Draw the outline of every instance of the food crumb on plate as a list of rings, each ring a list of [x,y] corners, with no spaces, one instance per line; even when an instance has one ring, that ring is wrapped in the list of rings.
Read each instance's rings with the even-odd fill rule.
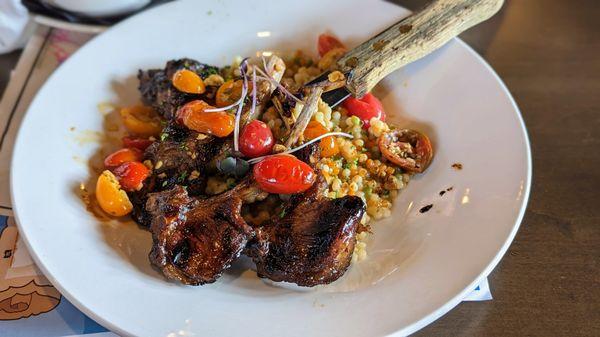
[[[429,205],[424,206],[418,211],[421,213],[425,213],[429,211],[433,206],[433,204],[429,204]]]
[[[451,167],[457,170],[462,170],[463,166],[461,163],[455,163],[451,165]]]

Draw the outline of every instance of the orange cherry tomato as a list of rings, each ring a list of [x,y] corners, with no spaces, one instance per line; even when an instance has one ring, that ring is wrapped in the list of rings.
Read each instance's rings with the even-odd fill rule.
[[[125,128],[134,134],[145,137],[153,136],[157,136],[162,130],[161,120],[157,113],[151,107],[140,105],[120,109],[120,112]]]
[[[117,179],[112,172],[105,170],[98,178],[96,186],[96,198],[101,208],[107,213],[114,216],[123,216],[131,212],[133,208],[133,206],[126,193],[121,187]]]
[[[329,34],[324,33],[319,35],[318,40],[318,52],[321,57],[327,53],[329,51],[336,48],[345,48],[344,44],[338,39],[335,37]]]
[[[253,171],[254,177],[260,188],[269,193],[288,194],[304,192],[314,184],[316,176],[312,168],[304,162],[291,155],[285,154],[280,154],[267,157],[253,166]]]
[[[334,156],[339,153],[340,150],[334,136],[324,137],[320,142],[321,157],[330,157]],[[316,121],[311,121],[307,126],[304,132],[304,137],[309,140],[315,138],[324,134],[329,131],[320,123]]]
[[[324,134],[328,132],[328,130],[320,123],[317,121],[313,120],[308,123],[308,124],[304,132],[304,137],[309,140],[315,138]]]
[[[109,155],[105,158],[104,163],[105,167],[111,169],[116,167],[124,163],[129,162],[136,161],[140,161],[143,159],[143,155],[142,151],[136,148],[123,148]]]
[[[323,138],[320,143],[321,156],[324,157],[332,157],[336,155],[340,152],[339,146],[334,137],[332,136],[328,136],[330,137]]]
[[[211,134],[218,137],[226,137],[234,130],[234,116],[222,111],[216,112],[206,112],[203,110],[215,108],[201,100],[195,100],[190,102],[189,102],[180,108],[177,113],[177,117],[178,121],[190,129],[202,133]]]
[[[433,157],[433,151],[431,143],[427,136],[417,131],[408,129],[388,131],[379,137],[378,142],[379,149],[386,159],[398,166],[409,172],[420,173],[424,171],[429,165]]]
[[[140,190],[143,185],[143,181],[150,175],[150,171],[145,165],[138,161],[130,161],[132,162],[127,162],[120,165],[114,169],[114,173],[123,189],[127,191],[131,191]]]
[[[136,137],[128,136],[126,136],[122,138],[123,146],[126,148],[136,148],[143,151],[153,143],[153,141],[148,139]]]
[[[363,128],[368,129],[370,125],[371,118],[375,117],[381,120],[381,121],[385,121],[386,116],[385,112],[381,103],[375,96],[368,92],[366,95],[359,99],[353,97],[349,97],[342,102],[343,107],[347,110],[349,115],[359,117],[363,122]]]
[[[258,120],[254,120],[244,127],[239,137],[239,148],[243,155],[250,158],[253,158],[270,154],[275,143],[271,129],[263,122]]]
[[[192,94],[200,94],[204,93],[206,89],[204,83],[202,79],[199,75],[192,71],[185,69],[180,69],[174,73],[172,79],[172,83],[179,91]]]
[[[215,100],[215,104],[219,107],[224,107],[232,104],[236,102],[240,99],[242,93],[243,85],[243,80],[232,81],[234,80],[229,80],[222,84],[219,88],[216,93]]]

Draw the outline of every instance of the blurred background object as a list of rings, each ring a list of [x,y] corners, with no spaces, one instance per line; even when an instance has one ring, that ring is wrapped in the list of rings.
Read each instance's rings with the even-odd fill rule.
[[[23,47],[32,30],[30,25],[28,24],[30,20],[27,9],[21,4],[20,0],[0,0],[0,54],[8,53],[16,49]]]
[[[127,14],[138,10],[152,2],[149,0],[47,0],[43,2],[73,13],[86,15],[92,17],[107,17]]]

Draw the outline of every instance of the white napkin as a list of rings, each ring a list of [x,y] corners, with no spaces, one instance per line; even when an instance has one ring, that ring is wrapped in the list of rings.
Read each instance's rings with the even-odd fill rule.
[[[28,37],[32,33],[31,25],[29,25],[29,14],[26,8],[21,4],[20,0],[0,0],[0,54],[7,53],[13,50],[23,47]]]

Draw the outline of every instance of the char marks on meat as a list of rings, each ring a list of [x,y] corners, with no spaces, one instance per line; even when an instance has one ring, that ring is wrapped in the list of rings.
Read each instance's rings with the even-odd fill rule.
[[[182,186],[177,186],[171,190],[150,194],[147,204],[147,209],[152,217],[151,231],[153,238],[153,246],[149,256],[152,264],[161,270],[168,279],[177,280],[185,284],[198,285],[214,282],[222,273],[240,254],[253,234],[252,228],[247,225],[240,214],[242,205],[241,190],[247,190],[248,186],[243,183],[231,191],[204,200],[190,197]]]
[[[151,219],[145,208],[149,193],[166,190],[178,185],[188,186],[186,191],[192,196],[203,194],[206,186],[206,175],[201,173],[205,172],[208,164],[215,155],[219,153],[223,143],[222,139],[209,136],[198,137],[198,133],[191,131],[186,128],[171,123],[162,131],[165,137],[162,141],[153,143],[144,153],[145,159],[149,160],[155,165],[150,177],[145,180],[142,190],[130,193],[130,199],[134,206],[132,217],[143,227],[149,227]]]
[[[207,92],[201,95],[186,94],[177,90],[172,84],[171,80],[174,73],[181,69],[187,69],[197,73],[203,80],[212,74],[218,74],[220,70],[216,67],[207,65],[191,59],[183,58],[185,59],[172,60],[167,63],[164,69],[139,70],[138,74],[139,84],[139,89],[144,103],[151,106],[160,114],[164,117],[169,120],[173,119],[178,108],[184,104],[194,99],[204,99],[208,102],[211,102],[217,87],[207,87]]]
[[[318,160],[319,148],[316,142],[294,154],[314,168],[318,178],[314,185],[304,193],[293,195],[282,206],[283,212],[274,216],[262,226],[252,229],[241,216],[242,205],[264,199],[269,194],[257,188],[251,173],[231,190],[206,199],[201,197],[205,190],[207,173],[213,169],[215,161],[233,153],[232,140],[201,135],[177,124],[175,117],[177,109],[191,100],[201,99],[212,105],[216,88],[207,86],[207,92],[201,95],[193,95],[180,92],[172,86],[171,79],[176,70],[187,69],[195,72],[204,79],[220,69],[187,59],[169,61],[164,69],[139,71],[140,89],[144,103],[151,106],[168,121],[160,139],[145,150],[144,159],[152,162],[154,166],[151,176],[147,178],[141,191],[128,193],[134,206],[133,218],[152,232],[153,246],[149,256],[151,263],[169,279],[192,285],[197,285],[214,282],[243,251],[256,262],[258,275],[277,281],[292,282],[302,286],[311,286],[330,283],[341,277],[349,266],[354,249],[357,230],[366,208],[362,199],[352,196],[335,199],[326,199],[324,192],[327,186],[323,177],[315,167]],[[267,81],[257,81],[257,107],[252,114],[248,103],[242,111],[242,125],[256,117],[266,105],[274,88]],[[274,93],[281,99],[279,109],[290,112],[293,105],[280,93]],[[273,67],[282,75],[285,67]],[[294,118],[286,115],[292,123]]]
[[[327,185],[320,175],[316,183],[305,193],[292,196],[282,212],[283,216],[274,216],[268,224],[258,230],[259,233],[248,251],[256,264],[258,275],[276,281],[292,282],[302,286],[312,286],[331,283],[343,275],[350,264],[356,241],[355,237],[358,226],[365,211],[364,201],[357,196],[347,196],[336,199],[323,198],[323,190]]]

